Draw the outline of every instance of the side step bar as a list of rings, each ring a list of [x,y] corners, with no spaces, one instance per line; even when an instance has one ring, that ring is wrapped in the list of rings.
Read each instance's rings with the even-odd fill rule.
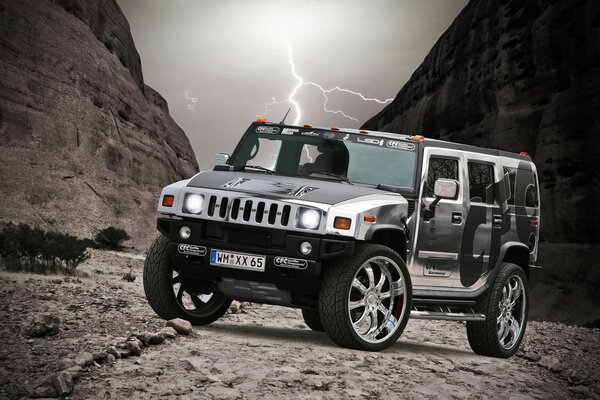
[[[475,301],[465,301],[429,299],[414,299],[413,306],[411,313],[411,318],[418,319],[443,320],[456,321],[484,321],[487,317],[483,314],[475,312]]]

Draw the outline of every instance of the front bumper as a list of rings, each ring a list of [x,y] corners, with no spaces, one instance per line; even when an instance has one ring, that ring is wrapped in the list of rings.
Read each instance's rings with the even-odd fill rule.
[[[157,222],[158,230],[172,241],[171,254],[172,261],[179,271],[185,284],[191,287],[215,287],[237,300],[296,306],[316,304],[323,261],[352,254],[354,250],[354,240],[270,229],[259,228],[221,222],[183,219],[159,218]],[[210,258],[212,249],[266,257],[265,271],[249,270],[211,265]],[[304,260],[303,264],[283,266],[281,262],[276,264],[276,259],[281,257]],[[304,257],[299,250],[301,242],[309,242],[313,249],[310,255]],[[184,226],[190,227],[191,235],[186,241],[179,236],[179,229]],[[194,255],[179,246],[181,244],[200,246],[193,251]]]

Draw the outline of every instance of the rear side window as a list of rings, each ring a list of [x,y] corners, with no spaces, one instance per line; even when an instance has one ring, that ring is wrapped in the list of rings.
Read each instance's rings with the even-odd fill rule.
[[[459,180],[458,175],[458,160],[438,157],[430,157],[427,181],[427,190],[426,197],[434,197],[434,185],[436,180],[440,178]]]
[[[494,189],[494,174],[493,165],[476,162],[469,162],[468,164],[469,184],[470,198],[472,202],[476,202],[492,204],[494,203],[495,196]]]
[[[521,169],[504,167],[504,171],[505,175],[508,175],[510,188],[510,192],[508,198],[508,205],[515,205],[516,198],[520,199],[517,205],[529,207],[538,207],[538,192],[536,175],[532,171]],[[519,187],[517,187],[517,174],[519,174]],[[524,205],[523,202],[523,190],[525,191]]]
[[[515,168],[511,168],[505,167],[504,170],[504,175],[508,175],[510,190],[507,201],[508,201],[508,205],[514,205],[515,199],[515,188],[516,170]]]

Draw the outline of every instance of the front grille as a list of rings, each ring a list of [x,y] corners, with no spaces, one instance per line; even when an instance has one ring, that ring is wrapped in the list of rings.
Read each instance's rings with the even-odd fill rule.
[[[230,195],[209,194],[205,200],[207,205],[201,216],[204,218],[212,220],[219,220],[228,222],[279,228],[290,228],[298,206],[272,200],[243,197],[234,197]]]

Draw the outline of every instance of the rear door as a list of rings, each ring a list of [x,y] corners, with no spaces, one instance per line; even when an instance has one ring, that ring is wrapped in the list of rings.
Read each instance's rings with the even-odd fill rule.
[[[461,247],[461,239],[463,235],[465,208],[465,187],[466,177],[464,173],[464,160],[462,151],[439,148],[425,147],[424,152],[423,176],[420,190],[421,206],[417,203],[416,207],[418,211],[418,225],[416,235],[411,253],[410,271],[413,284],[424,289],[428,287],[452,287],[458,275]],[[453,179],[459,182],[459,190],[455,199],[441,199],[435,208],[435,214],[433,218],[428,219],[424,217],[423,207],[428,207],[435,200],[433,191],[435,180],[440,178]]]
[[[502,165],[498,157],[481,154],[465,152],[466,171],[468,180],[466,195],[466,214],[465,223],[461,246],[459,279],[455,282],[456,286],[462,288],[478,288],[483,285],[488,272],[496,263],[500,249],[505,213],[506,203],[501,200],[505,197]]]

